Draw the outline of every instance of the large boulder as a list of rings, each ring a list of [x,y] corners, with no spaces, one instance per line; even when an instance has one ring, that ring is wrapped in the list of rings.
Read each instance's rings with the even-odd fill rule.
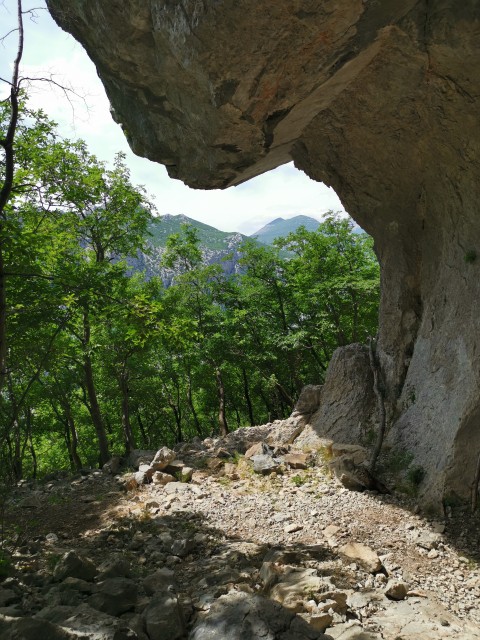
[[[389,1],[331,0],[286,2],[247,0],[226,0],[222,2],[147,0],[46,0],[54,18],[82,42],[97,68],[118,119],[135,153],[165,164],[170,175],[198,188],[220,188],[239,183],[293,159],[310,177],[333,187],[352,216],[373,236],[381,267],[382,292],[378,352],[384,380],[390,444],[415,456],[414,464],[425,471],[420,491],[424,499],[437,502],[449,492],[468,498],[472,490],[480,442],[480,368],[478,364],[480,229],[479,203],[480,135],[478,116],[480,93],[480,4],[474,0]]]
[[[321,401],[322,385],[314,385],[310,384],[305,386],[302,390],[293,410],[291,418],[296,418],[306,423],[314,413],[318,410]]]
[[[363,443],[371,439],[371,434],[375,432],[377,423],[376,414],[376,404],[373,388],[373,375],[370,364],[368,348],[359,344],[354,344],[339,348],[334,353],[330,362],[320,398],[319,406],[310,419],[310,424],[319,436],[331,438],[334,442],[347,443]]]
[[[279,638],[283,640],[312,640],[326,638],[323,634],[314,630],[304,621],[296,616],[294,612],[283,607],[278,603],[263,597],[234,591],[220,597],[214,602],[208,613],[198,619],[190,635],[188,640],[233,640],[242,639],[255,640]]]

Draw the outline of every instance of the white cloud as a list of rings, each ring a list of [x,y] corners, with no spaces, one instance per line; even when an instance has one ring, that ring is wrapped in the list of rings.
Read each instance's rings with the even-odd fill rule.
[[[55,79],[60,83],[74,88],[83,99],[73,96],[67,101],[61,90],[52,88],[49,84],[36,83],[31,92],[32,106],[44,109],[50,117],[58,123],[63,137],[84,138],[92,151],[102,160],[111,161],[117,151],[125,151],[134,182],[145,185],[150,194],[155,195],[155,203],[159,213],[183,214],[224,230],[240,230],[245,233],[251,233],[276,217],[288,217],[303,214],[319,218],[328,210],[340,211],[344,209],[333,190],[320,183],[313,182],[291,165],[286,165],[234,188],[223,191],[199,191],[190,189],[180,182],[169,178],[164,167],[138,157],[131,152],[119,126],[113,122],[109,112],[109,104],[93,64],[79,44],[69,35],[61,31],[46,12],[41,11],[36,24],[27,20],[23,74],[33,77],[55,75]],[[16,2],[7,0],[0,8],[0,22],[7,31],[14,22]],[[8,67],[14,56],[15,42],[11,37],[0,60],[0,76],[10,75]],[[37,1],[24,2],[26,8],[40,5]]]

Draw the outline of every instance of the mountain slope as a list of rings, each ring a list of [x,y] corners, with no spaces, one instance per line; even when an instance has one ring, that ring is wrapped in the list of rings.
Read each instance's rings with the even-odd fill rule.
[[[152,221],[148,231],[151,235],[149,242],[152,246],[164,248],[169,236],[175,233],[179,233],[183,224],[188,224],[194,227],[197,231],[201,247],[211,250],[224,250],[245,240],[248,237],[238,232],[226,232],[219,230],[212,226],[200,222],[183,215],[176,215],[166,214]]]
[[[180,232],[183,224],[189,224],[197,230],[204,263],[209,264],[220,264],[226,274],[230,275],[238,271],[239,247],[248,237],[238,232],[224,232],[183,215],[173,215],[167,214],[152,221],[149,227],[150,235],[147,242],[148,247],[147,252],[139,252],[137,257],[128,261],[133,270],[144,271],[147,279],[159,275],[166,286],[170,286],[175,276],[175,271],[160,266],[161,259],[165,251],[168,237],[173,234]]]
[[[255,238],[260,242],[264,244],[272,244],[276,238],[285,237],[290,233],[296,231],[300,226],[304,226],[309,231],[315,231],[321,222],[311,217],[303,215],[298,215],[288,219],[286,219],[279,217],[269,223],[251,235],[250,237]]]

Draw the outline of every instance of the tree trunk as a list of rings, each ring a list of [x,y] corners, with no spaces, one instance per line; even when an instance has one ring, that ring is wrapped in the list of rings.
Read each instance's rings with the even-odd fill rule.
[[[20,89],[19,76],[24,44],[24,34],[22,4],[21,0],[17,0],[17,21],[18,41],[17,52],[13,65],[13,69],[10,86],[10,115],[8,127],[4,137],[0,141],[5,153],[3,177],[3,182],[0,189],[0,393],[7,385],[7,307],[6,284],[3,243],[4,223],[6,219],[5,213],[7,205],[11,197],[15,174],[15,136],[17,128],[19,115],[19,104],[18,100]]]
[[[27,434],[30,452],[32,458],[33,474],[32,472],[33,479],[37,479],[37,469],[38,467],[37,462],[37,458],[32,436],[32,411],[29,406],[26,411],[26,422]]]
[[[121,394],[122,416],[122,428],[124,436],[125,450],[127,455],[136,448],[130,420],[129,393],[128,383],[129,375],[128,368],[124,365],[120,374],[119,381]]]
[[[247,375],[246,370],[242,367],[241,372],[242,370],[242,375],[244,386],[244,394],[247,406],[248,413],[249,417],[250,425],[253,426],[255,425],[255,421],[254,417],[253,408],[251,400],[249,387]]]
[[[5,270],[4,263],[4,255],[2,237],[3,236],[2,229],[3,225],[0,224],[0,391],[5,388],[7,381],[7,308],[6,285],[6,278],[4,274]]]
[[[135,413],[137,420],[137,421],[142,438],[142,442],[144,447],[148,447],[150,444],[150,439],[145,430],[145,429],[141,416],[139,408]]]
[[[218,400],[219,403],[218,420],[220,435],[222,437],[228,434],[229,430],[226,416],[225,395],[225,390],[222,375],[220,369],[216,367],[215,373],[217,386]]]
[[[89,350],[90,342],[90,326],[88,310],[84,310],[83,319],[84,330],[83,341],[84,350],[83,361],[83,367],[85,379],[85,384],[89,402],[89,407],[93,425],[95,429],[97,437],[99,452],[100,466],[103,466],[110,458],[108,442],[96,391],[93,372],[93,368]]]
[[[198,436],[202,438],[202,432],[201,427],[195,407],[193,400],[192,388],[191,377],[191,373],[189,370],[188,375],[188,386],[187,393],[188,401],[192,414],[194,421],[196,431]]]
[[[19,419],[15,419],[13,425],[13,453],[12,466],[15,482],[21,480],[23,476],[22,449],[21,442],[21,433]]]
[[[66,416],[67,424],[70,436],[69,450],[72,460],[74,467],[78,472],[83,466],[82,462],[78,453],[78,435],[76,429],[75,424],[71,410],[69,406],[66,409]]]

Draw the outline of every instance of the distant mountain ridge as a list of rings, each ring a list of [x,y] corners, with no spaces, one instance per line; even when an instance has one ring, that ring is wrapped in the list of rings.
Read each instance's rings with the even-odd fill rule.
[[[176,274],[174,270],[159,266],[170,235],[181,232],[182,225],[188,224],[197,230],[204,263],[208,265],[213,264],[220,264],[226,275],[231,275],[239,272],[240,246],[247,239],[254,239],[263,244],[272,244],[275,238],[283,237],[303,226],[310,231],[316,230],[321,222],[308,216],[298,215],[288,219],[279,217],[272,221],[250,236],[245,235],[238,232],[225,232],[181,214],[177,215],[167,214],[154,219],[150,224],[148,230],[150,235],[147,241],[147,252],[139,252],[135,258],[131,258],[127,261],[133,271],[143,271],[148,280],[154,276],[160,276],[165,286],[171,286]]]
[[[260,243],[271,245],[275,239],[288,236],[291,233],[296,231],[300,226],[304,226],[307,231],[316,231],[321,223],[317,219],[304,215],[298,215],[287,219],[279,217],[273,220],[253,234],[249,237],[256,238]]]
[[[147,251],[138,253],[136,258],[132,258],[127,261],[134,271],[144,271],[147,279],[156,276],[160,276],[165,286],[170,286],[176,274],[174,270],[159,266],[166,249],[167,240],[170,235],[181,232],[182,225],[188,224],[197,230],[204,263],[208,265],[213,264],[220,264],[226,275],[231,275],[238,272],[240,255],[239,247],[248,237],[238,232],[225,232],[181,214],[177,215],[166,214],[151,221],[148,230],[150,235],[147,241]]]

